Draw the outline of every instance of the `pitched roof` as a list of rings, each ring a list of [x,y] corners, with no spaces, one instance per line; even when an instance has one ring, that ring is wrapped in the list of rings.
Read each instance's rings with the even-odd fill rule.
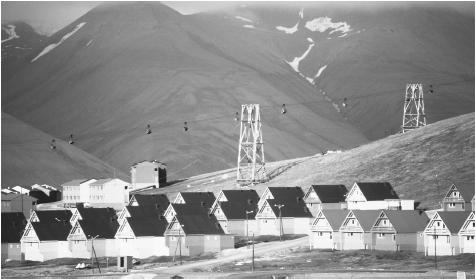
[[[32,222],[31,224],[37,235],[40,241],[54,241],[52,240],[61,241],[66,241],[72,227],[69,221],[64,221],[49,220],[41,222]]]
[[[127,220],[136,237],[143,236],[163,236],[164,233],[168,225],[167,221],[163,218],[132,218],[128,217]]]
[[[279,216],[279,211],[278,204],[285,205],[281,209],[281,217],[292,217],[296,218],[303,217],[312,217],[311,213],[303,200],[304,194],[300,187],[269,187],[269,189],[274,198],[275,199],[267,199],[268,203],[276,216]]]
[[[381,212],[381,210],[352,210],[353,213],[360,225],[364,231],[370,231],[370,230],[374,224]]]
[[[167,208],[170,203],[169,199],[168,199],[167,195],[163,194],[155,194],[151,195],[143,194],[135,194],[134,197],[137,202],[140,206],[148,206],[157,207],[157,205],[164,210]]]
[[[193,211],[190,207],[186,214],[178,214],[173,218],[176,218],[182,226],[183,231],[186,235],[195,234],[211,234],[215,235],[220,234],[224,234],[224,232],[214,215],[209,215],[206,211],[202,210],[197,210]]]
[[[304,197],[304,193],[300,187],[268,187],[269,190],[274,198],[274,199],[279,200],[283,200],[295,199],[295,197],[300,197],[301,199]]]
[[[163,208],[157,208],[154,206],[126,206],[128,212],[130,216],[131,217],[136,218],[155,217],[159,217],[164,214],[165,209]]]
[[[180,194],[185,202],[187,204],[191,204],[195,203],[202,204],[207,207],[210,208],[213,204],[215,200],[215,197],[213,192],[180,192]]]
[[[136,166],[140,164],[146,163],[157,164],[167,166],[166,164],[156,160],[142,160],[144,161],[140,161],[132,164],[132,167]]]
[[[390,223],[392,224],[397,233],[412,233],[416,232],[423,231],[427,225],[429,221],[428,216],[424,212],[415,210],[382,210],[388,218]]]
[[[246,219],[246,211],[253,211],[253,213],[249,213],[248,216],[249,219],[254,219],[257,212],[257,204],[259,200],[259,197],[255,190],[223,190],[223,192],[228,201],[224,202],[220,202],[220,206],[223,212],[227,219],[231,220],[236,219]]]
[[[346,195],[348,191],[346,187],[343,185],[312,185],[311,187],[318,196],[321,202],[324,203],[332,203],[345,202]]]
[[[69,210],[36,210],[34,211],[40,222],[62,221],[66,221],[69,222],[73,213]]]
[[[281,200],[272,199],[267,201],[276,216],[279,216],[279,209],[278,205],[285,205],[281,209],[281,216],[284,218],[304,218],[308,217],[309,218],[313,217],[311,213],[305,203],[301,200],[292,199],[292,196],[289,200],[285,200],[281,199]]]
[[[99,239],[100,238],[112,239],[117,231],[119,224],[117,220],[117,216],[113,208],[83,208],[79,209],[82,219],[78,221],[84,233],[88,238],[93,237],[97,235]]]
[[[465,201],[466,202],[471,202],[471,201],[475,194],[475,189],[474,185],[464,183],[462,184],[455,185],[457,189],[458,190]]]
[[[389,199],[399,199],[399,197],[389,182],[356,182],[356,183],[367,200],[367,201],[371,201]]]
[[[327,220],[333,230],[338,230],[342,224],[348,214],[348,210],[328,209],[323,209],[321,211]]]
[[[450,231],[452,233],[458,233],[461,228],[469,215],[472,211],[439,211],[437,213]]]
[[[76,179],[74,180],[73,180],[66,182],[60,185],[63,187],[66,186],[78,186],[82,183],[90,179]]]
[[[27,223],[24,214],[21,212],[1,212],[1,243],[19,243],[22,236],[23,231]]]

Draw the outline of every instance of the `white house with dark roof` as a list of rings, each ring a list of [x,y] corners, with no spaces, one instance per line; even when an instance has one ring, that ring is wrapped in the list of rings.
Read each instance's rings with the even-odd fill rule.
[[[73,258],[89,258],[94,255],[98,257],[110,257],[117,256],[117,246],[114,236],[119,226],[115,210],[111,208],[79,208],[80,215],[72,227],[67,237],[69,248]]]
[[[473,210],[469,215],[467,219],[465,221],[459,232],[458,231],[459,241],[460,253],[475,253],[475,213]]]
[[[378,250],[397,251],[404,250],[422,252],[424,251],[423,236],[423,232],[429,220],[426,214],[422,211],[402,210],[382,210],[371,230],[372,234],[372,249]]]
[[[474,194],[475,192],[474,185],[466,184],[452,184],[449,188],[442,201],[442,207],[444,211],[474,211]]]
[[[54,214],[44,219],[39,222],[28,222],[24,232],[20,241],[21,243],[21,250],[25,260],[36,261],[42,262],[48,260],[58,258],[72,257],[72,254],[69,248],[67,237],[71,229],[71,225],[69,222],[69,218],[62,220],[62,216],[58,215],[56,218]]]
[[[341,238],[341,250],[356,250],[363,249],[370,250],[372,247],[372,234],[371,229],[381,211],[379,210],[350,210],[348,213],[339,230]]]
[[[460,239],[459,232],[472,212],[464,211],[437,211],[430,220],[424,231],[424,235],[425,255],[432,256],[436,254],[440,256],[447,255],[455,255],[460,253]]]
[[[258,234],[258,229],[255,217],[257,211],[257,204],[259,200],[259,197],[255,190],[222,190],[218,195],[211,209],[210,213],[216,217],[225,233],[243,236],[250,235],[253,233]]]
[[[174,205],[181,204],[198,205],[198,207],[206,211],[210,211],[216,199],[216,198],[213,192],[179,192],[173,202],[169,204],[164,214],[166,221],[170,223],[176,214],[175,210]]]
[[[180,253],[185,256],[192,256],[210,252],[218,252],[225,249],[230,249],[234,248],[234,235],[225,234],[218,221],[214,215],[210,215],[197,204],[175,204],[177,213],[169,224],[164,234],[166,238],[166,244],[169,249],[169,255],[178,256]]]
[[[120,257],[121,256],[132,256],[136,258],[147,258],[153,256],[169,256],[170,251],[166,244],[164,233],[168,225],[168,224],[164,218],[146,217],[129,217],[123,219],[115,235],[117,242]]]
[[[392,210],[414,210],[414,200],[401,200],[389,182],[355,182],[351,188],[346,198],[347,205],[347,209],[351,210],[355,209],[360,210],[377,210],[381,209]]]
[[[310,225],[312,222],[313,218],[311,213],[304,202],[304,193],[300,187],[268,187],[262,195],[258,204],[258,212],[255,217],[258,223],[259,233],[261,235],[301,234],[310,234]]]
[[[317,211],[316,216],[313,222],[311,227],[310,242],[310,247],[314,249],[328,249],[341,250],[341,238],[339,230],[343,222],[348,215],[349,211],[344,209],[323,209]]]
[[[343,209],[347,207],[347,204],[345,200],[348,190],[344,185],[311,185],[305,195],[304,200],[311,213],[315,216],[318,211],[322,209]]]

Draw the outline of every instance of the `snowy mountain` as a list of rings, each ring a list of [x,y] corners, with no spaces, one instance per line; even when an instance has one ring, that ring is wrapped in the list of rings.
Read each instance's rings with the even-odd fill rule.
[[[40,47],[47,37],[39,34],[29,25],[23,22],[12,22],[8,23],[2,24],[1,54],[2,60],[2,80],[6,80],[17,71],[17,70],[25,65],[28,54],[35,51]]]
[[[174,179],[234,166],[236,162],[239,126],[232,118],[244,103],[261,103],[266,160],[271,161],[305,156],[332,149],[348,149],[399,130],[405,83],[420,82],[434,85],[435,95],[427,95],[427,111],[429,122],[474,110],[474,18],[422,5],[415,10],[382,9],[378,13],[331,6],[327,8],[303,8],[243,7],[231,11],[207,13],[185,16],[161,4],[152,2],[132,3],[125,2],[100,5],[49,38],[42,47],[28,57],[28,64],[14,76],[2,81],[2,110],[60,139],[72,133],[77,138],[77,146],[125,172],[132,163],[146,159],[156,159],[168,163],[170,179]],[[144,134],[146,124],[151,124],[152,134]],[[283,115],[280,110],[285,103],[289,111]],[[347,98],[347,107],[342,106],[343,98]],[[183,130],[186,121],[188,132]]]

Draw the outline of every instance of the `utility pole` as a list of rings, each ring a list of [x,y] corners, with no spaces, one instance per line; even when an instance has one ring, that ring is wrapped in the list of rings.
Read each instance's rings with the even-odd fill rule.
[[[437,253],[436,248],[437,250],[437,242],[436,238],[437,240],[436,229],[436,222],[433,223],[434,231],[434,258],[435,266],[435,270],[437,270]]]
[[[237,164],[237,182],[244,185],[251,184],[251,185],[267,181],[268,179],[265,167],[264,146],[261,124],[259,104],[247,104],[242,106],[241,114],[240,133]]]
[[[254,272],[254,232],[252,235],[252,267],[251,271]]]
[[[415,129],[422,126],[426,126],[426,117],[424,108],[424,104],[423,91],[422,84],[407,84],[406,86],[404,104],[403,116],[402,129],[402,133]]]
[[[280,223],[279,227],[280,233],[280,241],[282,241],[282,237],[284,233],[283,231],[282,218],[282,213],[281,208],[285,206],[286,205],[281,204],[277,204],[275,205],[279,210],[279,219]]]
[[[248,225],[248,214],[255,212],[253,211],[245,211],[246,215],[246,233],[247,245],[247,249],[249,249],[249,237],[248,232],[249,234]]]

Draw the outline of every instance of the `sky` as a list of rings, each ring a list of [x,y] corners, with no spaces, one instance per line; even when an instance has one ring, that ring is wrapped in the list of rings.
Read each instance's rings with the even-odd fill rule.
[[[72,1],[1,1],[1,17],[2,23],[10,21],[24,21],[33,26],[37,32],[48,35],[52,34],[73,21],[97,5],[102,2]],[[276,5],[291,5],[303,7],[307,5],[315,5],[316,1],[298,2],[278,2],[264,1],[260,2],[252,1],[164,1],[163,3],[178,11],[183,14],[190,14],[205,11],[225,9],[245,5]],[[434,4],[439,6],[446,7],[466,13],[471,13],[474,17],[474,2],[460,2],[451,1],[447,2],[438,2]],[[370,8],[383,4],[380,2],[339,2],[348,8],[349,6]],[[387,1],[384,6],[399,5],[408,5],[410,2],[391,2]],[[320,4],[326,4],[326,2],[320,2]]]

